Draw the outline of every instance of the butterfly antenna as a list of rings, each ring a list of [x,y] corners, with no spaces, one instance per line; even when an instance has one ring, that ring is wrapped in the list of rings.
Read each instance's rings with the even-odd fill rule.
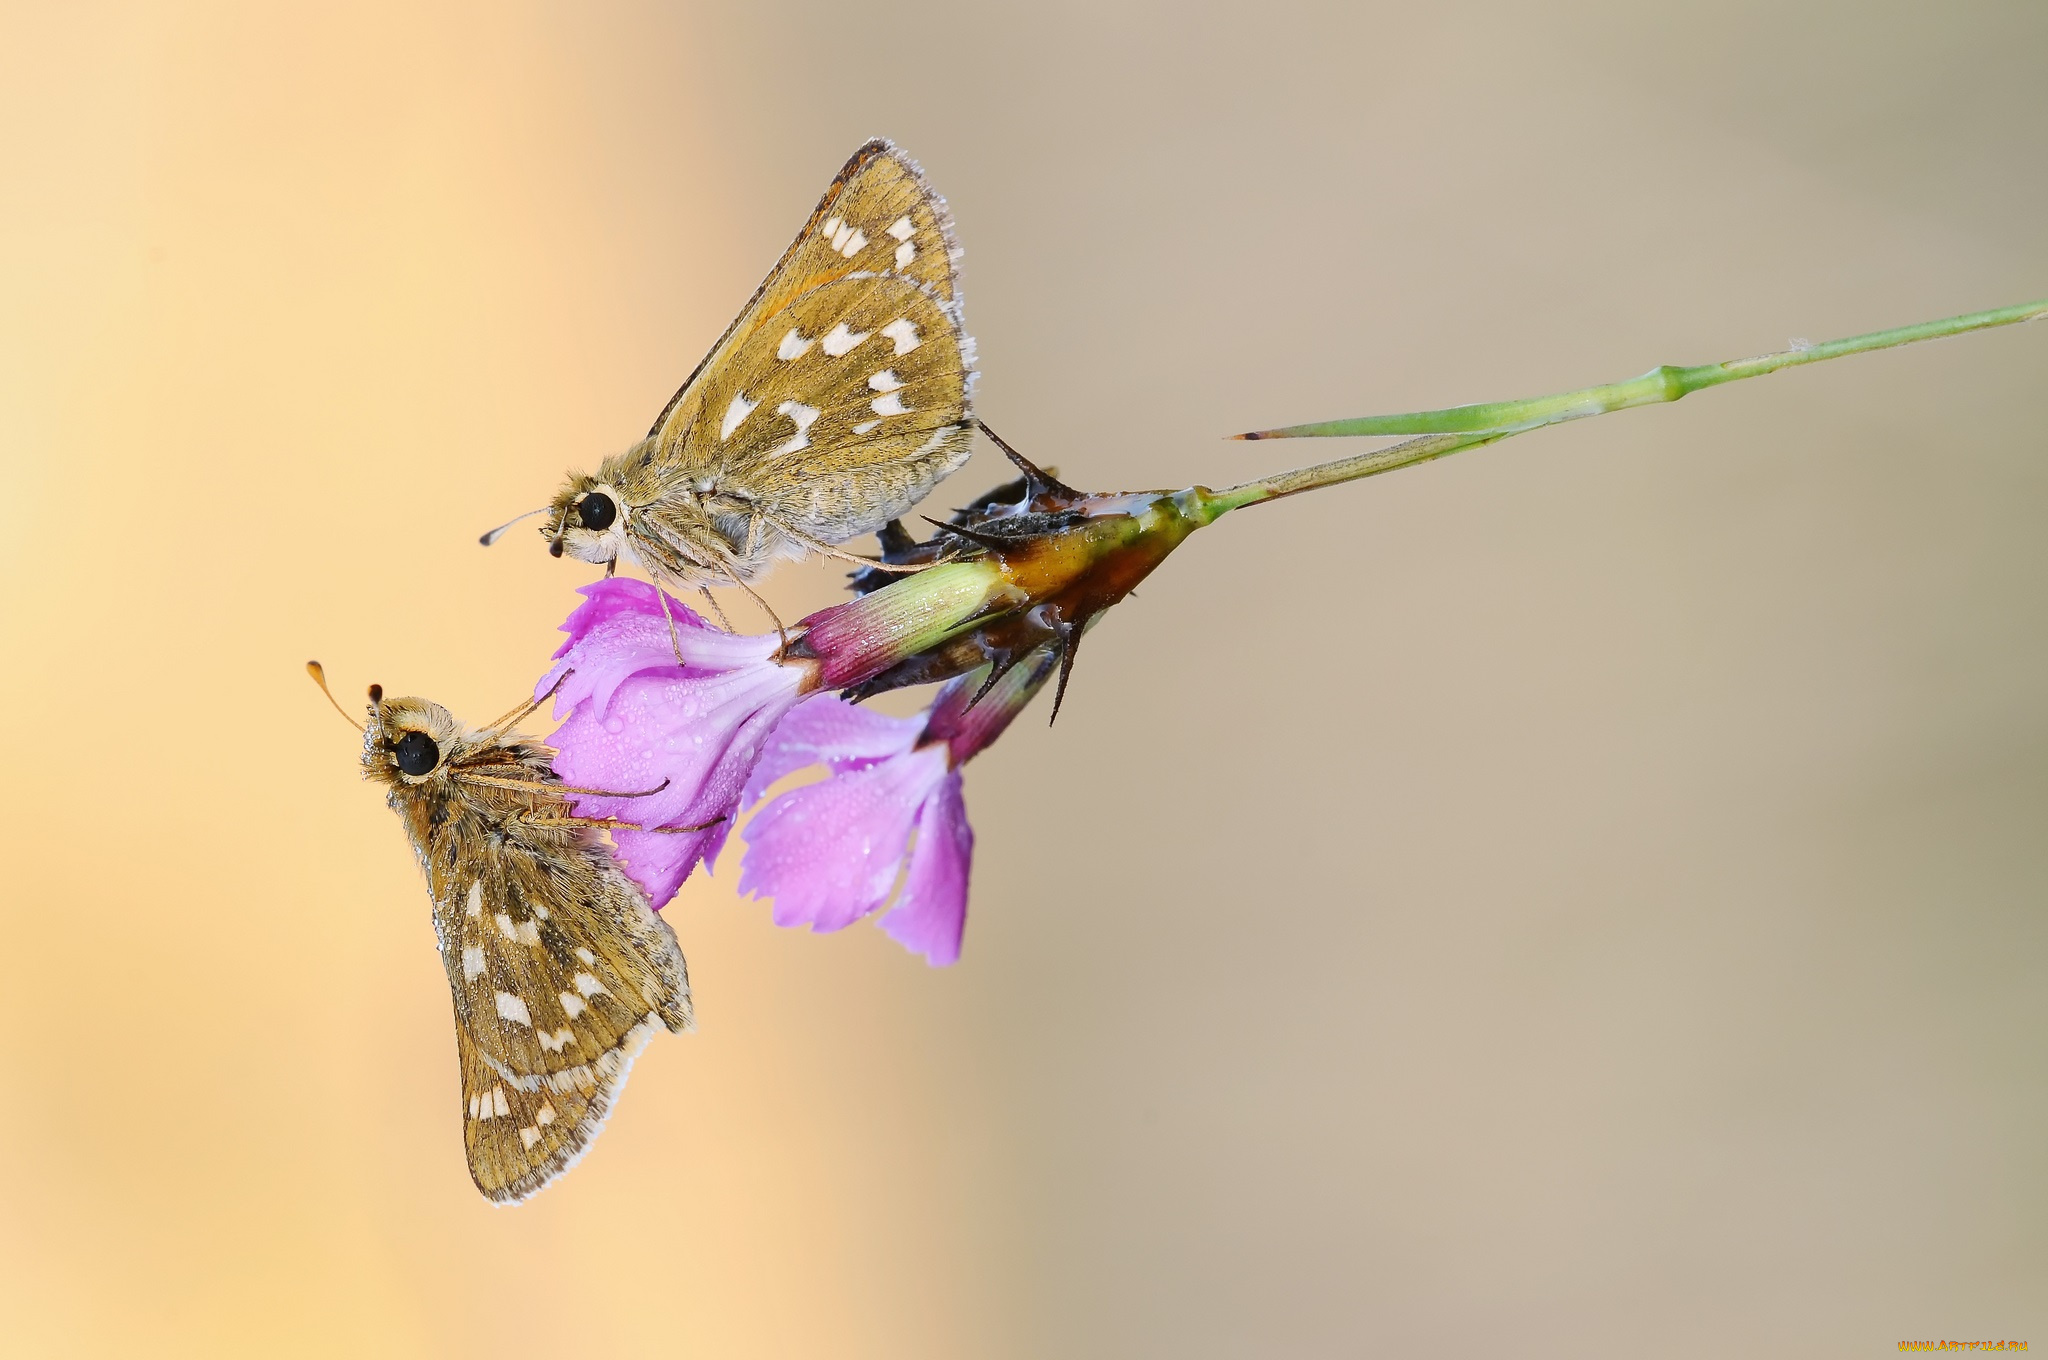
[[[322,666],[317,660],[309,660],[306,664],[306,670],[339,714],[360,732],[364,730],[362,725],[349,716],[334,698],[326,683]]]
[[[481,535],[478,541],[483,547],[490,547],[511,527],[527,518],[544,513],[549,507],[541,507],[517,516],[496,528]]]
[[[549,548],[550,555],[559,558],[563,551],[562,541],[566,531],[567,520],[570,507],[565,506],[557,526],[550,539]]]

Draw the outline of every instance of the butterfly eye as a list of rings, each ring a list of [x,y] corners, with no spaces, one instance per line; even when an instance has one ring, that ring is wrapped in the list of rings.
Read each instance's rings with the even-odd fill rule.
[[[609,496],[601,492],[595,492],[585,496],[578,504],[577,509],[581,526],[587,530],[601,531],[607,528],[614,522],[616,515],[616,505]]]
[[[401,772],[409,776],[421,776],[433,770],[439,762],[440,754],[434,741],[426,733],[414,731],[407,733],[396,742],[395,749],[396,762]]]

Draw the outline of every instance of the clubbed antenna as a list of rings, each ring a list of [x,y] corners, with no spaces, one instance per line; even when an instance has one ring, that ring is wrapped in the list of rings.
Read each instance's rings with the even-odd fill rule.
[[[532,516],[545,513],[551,507],[541,507],[519,515],[494,529],[479,536],[479,543],[485,547],[490,547],[508,530],[514,525]]]
[[[326,683],[323,668],[317,660],[309,660],[306,664],[306,670],[311,677],[341,716],[359,731],[363,730],[362,726],[350,717],[334,698]]]

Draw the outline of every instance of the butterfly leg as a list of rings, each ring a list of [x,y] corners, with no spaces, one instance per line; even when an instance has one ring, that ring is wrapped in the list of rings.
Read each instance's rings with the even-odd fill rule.
[[[730,553],[715,542],[706,543],[713,554],[721,558],[721,565],[735,586],[749,596],[768,616],[774,623],[781,640],[782,651],[787,652],[791,643],[786,628],[772,607],[746,583],[739,563]]]
[[[652,796],[665,790],[672,781],[665,779],[653,789],[632,792],[598,789],[568,785],[556,782],[486,774],[472,770],[465,770],[452,775],[456,782],[542,795],[565,794],[626,799]]]
[[[700,585],[699,590],[707,605],[723,631],[729,634],[735,631],[719,605],[708,585]]]
[[[638,831],[669,834],[692,833],[709,829],[727,819],[720,817],[697,825],[684,827],[652,827],[608,817],[599,818],[544,816],[534,816],[521,819],[528,825],[549,828],[579,827]]]
[[[827,556],[884,572],[908,574],[923,570],[929,563],[908,564],[894,563],[853,554],[779,521],[776,526],[783,534],[810,550]]]
[[[548,691],[527,702],[493,723],[485,730],[488,735],[496,735],[506,731],[547,702],[556,693],[572,672],[566,671]]]
[[[682,652],[667,592],[661,584],[665,581],[684,583],[699,579],[705,572],[718,570],[717,565],[703,561],[703,554],[680,535],[669,530],[668,526],[657,521],[652,523],[653,541],[641,547],[642,560],[653,577],[661,610],[666,624],[673,653],[679,666],[688,664]],[[731,627],[707,591],[704,596],[726,632],[732,632]]]
[[[675,657],[679,666],[686,666],[687,663],[681,651],[675,624],[669,607],[667,592],[657,586],[657,593]]]

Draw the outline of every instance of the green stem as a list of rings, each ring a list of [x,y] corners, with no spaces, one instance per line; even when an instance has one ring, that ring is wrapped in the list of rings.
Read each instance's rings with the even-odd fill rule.
[[[1218,492],[1194,488],[1200,509],[1196,517],[1205,524],[1230,510],[1394,470],[1435,459],[1463,449],[1496,442],[1536,425],[1514,428],[1426,435],[1383,448],[1250,481]]]
[[[1675,401],[1697,390],[1804,364],[2048,317],[2046,300],[1881,331],[1730,362],[1693,367],[1661,366],[1631,380],[1519,401],[1477,404],[1429,411],[1311,423],[1243,434],[1238,439],[1446,433],[1540,426],[1639,406]]]
[[[1550,425],[1633,407],[1675,401],[1694,391],[1803,364],[2048,317],[2048,301],[2038,301],[1817,344],[1750,358],[1694,367],[1662,366],[1631,380],[1521,401],[1479,404],[1429,411],[1299,425],[1235,436],[1240,439],[1407,434],[1422,435],[1392,446],[1259,479],[1200,497],[1206,520],[1236,508],[1397,469]]]

